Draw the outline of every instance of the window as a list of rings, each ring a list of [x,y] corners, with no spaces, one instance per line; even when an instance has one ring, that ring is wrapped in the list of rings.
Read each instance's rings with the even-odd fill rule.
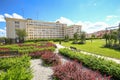
[[[19,24],[19,21],[15,21],[15,24]]]

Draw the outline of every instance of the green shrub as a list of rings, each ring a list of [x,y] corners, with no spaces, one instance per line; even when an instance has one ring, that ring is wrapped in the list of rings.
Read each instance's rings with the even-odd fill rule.
[[[106,74],[112,76],[112,78],[116,80],[120,80],[120,64],[118,64],[114,62],[106,60],[103,58],[99,58],[94,56],[82,54],[77,52],[74,52],[68,49],[60,49],[59,52],[65,56],[66,56],[72,59],[76,59],[81,62],[84,63],[82,64],[94,70],[99,70],[102,74]]]
[[[0,59],[0,71],[2,71],[0,74],[0,80],[31,80],[32,78],[32,73],[30,72],[32,72],[30,68],[30,57],[26,56],[21,56],[23,57],[10,58],[6,58]]]

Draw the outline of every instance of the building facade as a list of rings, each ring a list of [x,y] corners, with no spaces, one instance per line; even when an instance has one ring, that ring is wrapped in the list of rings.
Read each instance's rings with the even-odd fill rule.
[[[76,31],[79,35],[81,32],[81,25],[73,25],[66,27],[65,31],[66,33],[64,34],[69,36],[69,38],[73,38],[75,32],[76,34]]]
[[[17,38],[16,31],[16,29],[25,29],[27,34],[26,40],[31,39],[48,38],[64,38],[64,37],[67,33],[72,39],[72,35],[76,32],[78,31],[79,33],[81,30],[81,26],[79,25],[73,25],[69,27],[67,27],[67,24],[63,24],[59,22],[46,22],[40,21],[29,19],[21,19],[9,18],[5,18],[6,22],[6,30],[7,38],[13,38],[13,39]]]
[[[95,35],[95,38],[102,38],[105,33],[110,33],[112,31],[110,30],[102,30],[92,33],[87,34],[87,38],[91,38],[92,35]]]

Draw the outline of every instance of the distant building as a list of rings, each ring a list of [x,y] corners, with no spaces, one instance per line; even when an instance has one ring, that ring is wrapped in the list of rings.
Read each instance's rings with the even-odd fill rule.
[[[74,34],[74,33],[78,32],[76,33],[80,34],[82,26],[80,25],[73,25],[66,27],[65,31],[66,29],[66,35],[69,35],[69,38],[73,38]]]
[[[87,34],[87,38],[92,38],[90,37],[94,34],[96,38],[102,38],[105,33],[110,33],[111,30],[102,30],[92,33]]]
[[[70,37],[71,38],[72,38],[74,33],[76,32],[80,33],[81,29],[82,26],[80,25],[72,25],[68,27],[67,28],[67,24],[63,24],[58,21],[56,23],[54,22],[45,22],[36,20],[28,19],[21,19],[9,18],[5,18],[6,22],[6,27],[7,37],[10,38],[14,39],[18,37],[17,36],[15,30],[16,29],[25,29],[27,33],[27,37],[26,38],[27,40],[31,39],[46,38],[64,38],[64,36],[68,34]]]

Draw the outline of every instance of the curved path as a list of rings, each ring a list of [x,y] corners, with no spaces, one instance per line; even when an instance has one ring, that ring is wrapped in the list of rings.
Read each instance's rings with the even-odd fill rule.
[[[34,59],[30,61],[31,63],[31,67],[33,72],[33,76],[34,76],[32,80],[52,80],[51,74],[52,76],[53,72],[53,71],[51,67],[46,67],[42,65],[42,60],[40,59]],[[58,53],[58,51],[60,48],[64,48],[64,47],[58,44],[56,44],[57,48],[56,47],[55,53]],[[64,63],[68,60],[62,58],[61,61],[62,59],[62,63]]]
[[[42,65],[42,60],[40,59],[34,59],[32,60],[31,61],[31,67],[33,71],[33,76],[34,76],[32,80],[52,80],[51,74],[52,76],[53,72],[53,71],[51,67],[46,67]],[[101,56],[94,54],[81,51],[80,50],[81,53],[94,56],[105,58],[105,59],[115,61],[115,62],[120,64],[120,60],[112,58]],[[65,47],[59,44],[56,44],[57,48],[56,47],[55,53],[58,53],[58,50],[61,48],[65,48]],[[61,59],[63,64],[67,61],[69,61],[69,60],[62,56],[61,55]]]
[[[106,59],[106,60],[110,60],[115,62],[119,64],[120,64],[120,60],[118,59],[107,57],[95,54],[83,51],[80,51],[81,53],[89,55],[95,56]],[[59,48],[65,48],[65,47],[59,44],[57,44],[55,45]],[[67,46],[66,48],[68,48]]]
[[[33,76],[34,76],[32,80],[52,80],[51,76],[53,73],[53,71],[51,67],[46,67],[42,65],[42,60],[40,59],[35,59],[31,60],[31,67],[33,71]]]

